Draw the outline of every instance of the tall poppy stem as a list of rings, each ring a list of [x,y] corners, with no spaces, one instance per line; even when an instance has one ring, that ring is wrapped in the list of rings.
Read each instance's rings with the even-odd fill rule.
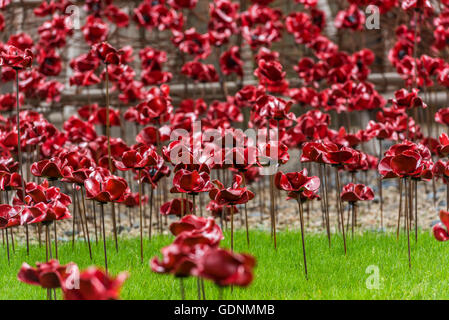
[[[203,300],[206,300],[205,288],[204,284],[204,280],[205,279],[201,278],[201,284],[202,296]]]
[[[185,300],[185,293],[184,282],[182,277],[180,277],[180,288],[181,296],[181,300]]]
[[[15,246],[14,235],[14,231],[12,228],[10,231],[11,239],[11,243],[13,251],[14,254],[15,252]]]
[[[6,242],[7,252],[8,264],[10,264],[10,252],[9,243],[8,234],[8,230],[7,228],[5,229],[6,233]]]
[[[435,178],[436,177],[432,176],[432,182],[433,198],[433,202],[435,208],[436,206],[436,193],[437,195],[436,188]]]
[[[258,183],[257,181],[258,191],[259,206],[260,214],[260,222],[262,225],[264,218],[264,210],[265,210],[263,198],[263,194],[262,179],[259,179]]]
[[[200,277],[197,277],[197,290],[198,300],[201,300],[201,288]]]
[[[96,207],[94,202],[91,203],[93,208],[94,222],[95,238],[97,246],[98,244],[98,233],[97,220]],[[101,231],[101,226],[100,228],[100,233]]]
[[[399,206],[398,213],[397,228],[396,232],[397,240],[399,240],[400,226],[401,215],[402,209],[402,201],[403,197],[402,192],[402,188],[403,184],[401,179],[400,177],[398,181],[399,185]]]
[[[191,211],[187,209],[189,208],[184,208],[184,196],[182,192],[181,194],[181,204],[180,202],[181,208],[181,219],[184,215],[184,212],[189,212]],[[188,202],[186,202],[186,206],[189,206]]]
[[[277,249],[277,245],[276,226],[276,217],[275,212],[274,185],[274,176],[272,173],[270,176],[270,208],[272,220],[273,236],[274,244],[274,248]]]
[[[381,225],[381,229],[383,229],[383,191],[382,178],[380,175],[379,180],[379,188],[380,206],[380,213],[381,219],[380,223]],[[382,140],[380,139],[378,139],[379,143],[379,163],[382,157]]]
[[[53,257],[52,254],[52,250],[51,239],[50,232],[49,223],[47,223],[45,224],[46,228],[46,233],[47,241],[46,239],[48,246],[48,251],[50,259],[54,258]],[[48,256],[47,258],[47,263],[48,261]]]
[[[337,184],[337,190],[338,188],[337,197],[337,208],[339,212],[340,218],[341,216],[342,226],[341,224],[343,239],[345,255],[347,254],[346,240],[345,231],[344,220],[344,216],[342,208],[340,193],[341,187],[340,183],[339,170],[337,166],[335,168]]]
[[[101,212],[101,220],[103,235],[103,246],[104,252],[105,270],[107,274],[108,272],[108,266],[107,255],[106,236],[105,224],[104,211],[104,203],[101,202],[100,204]]]
[[[449,183],[447,183],[446,186],[446,211],[449,211]]]
[[[54,226],[54,230],[55,246],[55,256],[57,260],[58,258],[58,247],[57,230],[57,225],[56,227],[57,222],[56,220],[53,222]]]
[[[410,219],[410,215],[412,211],[412,207],[411,184],[411,180],[409,176],[408,181],[408,187],[406,182],[406,186],[407,194],[406,198],[408,202],[408,212],[406,212],[406,228],[407,236],[408,250],[408,254],[409,268],[411,268],[411,259],[410,240],[410,225],[409,221]],[[408,195],[408,200],[407,198]]]
[[[352,211],[352,215],[351,232],[351,236],[353,240],[354,237],[354,230],[355,224],[356,208],[356,203],[352,202],[350,206],[351,206]]]
[[[16,101],[17,105],[16,112],[16,122],[18,139],[18,143],[17,147],[18,151],[18,156],[19,164],[21,179],[21,183],[22,189],[21,191],[23,199],[25,199],[25,190],[23,168],[23,163],[21,145],[20,121],[20,108],[19,85],[19,69],[15,68],[16,74]],[[25,224],[26,237],[27,255],[28,257],[29,255],[29,235],[28,224]]]
[[[301,234],[302,244],[303,257],[304,263],[304,268],[306,280],[308,280],[307,262],[306,257],[305,243],[304,230],[304,223],[303,210],[303,206],[299,196],[297,201],[298,203],[299,210],[300,216]]]
[[[138,170],[139,190],[139,199],[140,197],[139,205],[139,209],[140,229],[140,247],[141,263],[143,263],[143,220],[142,203],[141,199],[142,195],[142,188],[141,173],[141,169]]]
[[[150,195],[150,208],[149,225],[149,239],[151,242],[152,234],[152,226],[153,208],[153,204],[154,190],[151,184],[150,185],[150,190],[151,188]],[[139,195],[140,196],[139,201],[140,202],[142,201],[142,197],[143,196]],[[158,214],[157,210],[156,213],[157,214]]]
[[[330,227],[328,211],[327,196],[327,184],[326,171],[323,176],[323,167],[325,171],[325,166],[324,164],[319,164],[319,169],[320,181],[323,181],[324,189],[324,193],[322,193],[323,209],[325,224],[328,239],[329,247],[330,249],[331,245],[331,242]]]
[[[73,208],[72,227],[72,251],[75,247],[75,240],[76,222],[77,203],[76,198],[76,191],[74,187],[73,189],[73,199],[74,199],[73,204]]]
[[[108,160],[108,164],[110,172],[112,173],[113,169],[112,162],[111,147],[110,142],[110,111],[109,88],[109,82],[108,67],[108,63],[106,63],[105,66],[105,71],[106,93],[106,128],[107,144]],[[113,202],[112,205],[112,218],[114,237],[115,245],[117,253],[118,251],[118,242],[117,231],[116,220],[115,207]]]
[[[274,201],[275,201],[274,196],[274,191],[273,193],[274,187],[273,175],[272,173],[269,177],[270,201],[270,211],[271,223],[272,233],[274,242],[274,246],[275,250],[277,248],[276,231],[276,219],[274,209],[275,204]],[[266,120],[266,142],[269,143],[270,141],[270,120],[268,117]]]
[[[417,243],[418,239],[418,225],[417,200],[417,187],[418,181],[416,180],[414,180],[414,203],[415,225],[415,243]]]
[[[46,262],[50,261],[49,260],[49,256],[50,254],[50,259],[52,258],[51,247],[51,241],[49,229],[49,224],[47,223],[46,222],[45,227],[46,253]],[[51,289],[47,289],[47,300],[51,300],[52,299],[51,294]]]
[[[81,186],[80,190],[82,201],[82,203],[83,213],[82,213],[85,225],[87,239],[89,252],[90,258],[92,261],[92,254],[90,238],[89,230],[88,225],[86,210],[84,193],[83,191],[83,187]]]
[[[249,227],[248,222],[248,215],[247,208],[247,204],[246,201],[244,205],[245,213],[245,217],[246,235],[248,249],[250,246]],[[242,173],[243,187],[245,188],[247,187],[246,182],[246,178],[244,174],[245,173]]]
[[[232,204],[230,209],[231,211],[231,251],[235,250],[234,249],[234,208]]]

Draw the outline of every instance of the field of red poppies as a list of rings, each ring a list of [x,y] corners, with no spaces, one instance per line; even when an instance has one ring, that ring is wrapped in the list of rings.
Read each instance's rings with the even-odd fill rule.
[[[302,286],[327,275],[326,264],[353,267],[369,258],[370,250],[380,250],[389,262],[405,266],[412,285],[436,266],[421,261],[443,249],[438,242],[449,240],[449,107],[445,107],[449,99],[449,0],[148,0],[128,2],[117,0],[55,0],[33,1],[0,0],[0,223],[3,278],[0,283],[42,288],[47,299],[87,300],[121,299],[121,288],[138,272],[139,279],[174,279],[177,283],[154,280],[147,285],[168,293],[150,298],[186,298],[186,291],[201,300],[213,286],[218,298],[267,297],[262,291],[279,274],[290,274],[281,263],[270,266],[271,260],[289,261]],[[331,292],[323,298],[377,298],[371,295],[350,296],[343,278],[336,281],[345,293]],[[272,297],[289,298],[321,297],[315,294],[295,295],[281,285]],[[404,290],[403,283],[391,282],[396,294],[379,296],[396,299]],[[390,243],[404,260],[394,261],[385,244]],[[435,297],[431,292],[403,298]],[[131,294],[125,289],[127,299],[147,297]],[[314,281],[309,290],[321,290]],[[317,262],[318,254],[330,260]],[[252,289],[259,270],[262,276]],[[338,279],[333,267],[331,279]]]

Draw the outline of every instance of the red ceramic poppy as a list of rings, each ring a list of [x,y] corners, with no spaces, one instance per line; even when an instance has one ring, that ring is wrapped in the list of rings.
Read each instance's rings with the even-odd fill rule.
[[[24,207],[20,206],[13,206],[6,204],[1,204],[0,207],[0,229],[8,228],[14,226],[18,225],[18,220],[20,220],[20,215]]]
[[[438,153],[442,155],[443,156],[445,156],[449,154],[449,138],[447,134],[446,133],[442,133],[439,137],[439,142],[440,144],[437,149],[438,149]]]
[[[275,184],[278,189],[286,191],[290,193],[296,193],[298,194],[303,191],[306,190],[313,192],[316,192],[320,186],[320,182],[319,178],[315,176],[311,177],[307,176],[307,169],[303,169],[302,171],[298,172],[292,172],[284,174],[282,171],[277,172],[275,176]]]
[[[449,126],[449,108],[441,108],[443,109],[439,109],[435,114],[435,121],[439,123],[444,125]]]
[[[2,171],[1,173],[0,171],[0,189],[3,190],[7,191],[12,190],[17,190],[22,188],[22,180],[21,176],[17,173],[15,172],[11,173]]]
[[[371,188],[362,184],[358,184],[350,183],[344,186],[343,185],[343,190],[341,193],[341,199],[342,201],[346,201],[352,203],[354,203],[358,201],[363,201],[370,200],[374,199],[374,194]]]
[[[169,100],[161,96],[157,96],[143,102],[136,106],[136,109],[146,117],[156,122],[160,122],[158,120],[164,121],[172,111],[172,106]]]
[[[292,12],[287,16],[285,20],[285,24],[286,30],[294,36],[296,42],[302,44],[308,44],[318,37],[320,32],[320,27],[322,26],[322,22],[316,23],[315,22],[310,15],[304,12]]]
[[[117,277],[113,277],[101,270],[95,267],[91,267],[79,273],[79,288],[75,288],[73,289],[65,287],[63,288],[64,300],[118,300],[120,296],[120,292],[121,288],[129,275],[125,272],[120,273]]]
[[[223,237],[223,235],[220,227],[216,224],[214,219],[199,217],[192,215],[188,215],[183,217],[178,221],[171,224],[169,228],[172,233],[176,236],[174,243],[192,246],[200,244],[203,244],[214,247],[218,246]]]
[[[164,161],[162,157],[159,157],[157,166],[151,166],[153,167],[144,168],[141,173],[141,178],[143,183],[147,183],[151,184],[153,189],[157,187],[158,182],[164,177],[166,177],[170,176],[171,171],[169,167],[164,164]],[[139,177],[135,177],[136,180]]]
[[[54,15],[51,20],[46,21],[38,28],[38,32],[40,37],[39,41],[39,45],[47,49],[58,48],[62,48],[66,46],[67,36],[73,35],[73,31],[71,18],[67,15],[63,14],[64,15]]]
[[[123,204],[128,207],[132,208],[133,207],[138,207],[141,199],[142,203],[147,203],[148,201],[148,196],[144,196],[140,197],[139,193],[126,192],[123,199],[122,204]]]
[[[209,39],[208,34],[201,34],[196,31],[195,28],[191,28],[183,31],[174,30],[172,31],[173,35],[172,41],[179,49],[181,51],[188,54],[193,55],[200,59],[205,59],[210,55],[211,51]]]
[[[440,222],[433,226],[432,231],[435,238],[439,241],[445,241],[449,240],[449,232],[448,234],[449,227],[449,212],[442,210],[441,210],[439,216],[440,214]]]
[[[109,5],[105,8],[104,13],[108,20],[110,21],[119,27],[123,28],[128,26],[129,24],[129,18],[128,14],[127,14],[114,5],[110,4],[112,5]]]
[[[423,101],[418,95],[418,89],[413,89],[413,90],[409,92],[408,90],[404,89],[400,89],[395,92],[395,98],[391,99],[391,101],[396,108],[401,109],[409,109],[417,107],[420,108],[426,108],[427,106]]]
[[[3,31],[5,26],[5,20],[3,14],[0,13],[0,31]]]
[[[140,170],[144,168],[157,165],[159,157],[153,148],[141,148],[138,150],[130,150],[123,153],[121,162],[114,160],[116,168],[123,171],[125,171],[132,169]]]
[[[257,112],[261,117],[270,118],[277,120],[283,120],[285,119],[294,120],[295,118],[294,114],[290,110],[293,103],[292,101],[286,101],[280,98],[275,97],[270,95],[262,95],[257,98],[253,111]]]
[[[228,151],[225,156],[224,164],[231,164],[233,168],[241,172],[245,172],[254,166],[258,166],[257,159],[257,155],[258,151],[256,147],[250,147],[242,148],[236,147]]]
[[[51,205],[55,204],[59,206],[59,203],[66,207],[71,203],[71,198],[65,194],[61,192],[59,188],[55,187],[49,187],[49,182],[45,179],[41,184],[37,184],[33,182],[26,183],[25,188],[26,194],[25,198],[25,202],[29,204],[37,204],[41,202],[46,204]],[[22,197],[22,193],[18,192],[18,196]],[[22,200],[22,198],[19,199]]]
[[[45,224],[53,222],[72,218],[68,209],[66,205],[58,201],[48,204],[41,202],[25,208],[20,218],[21,225],[27,224],[31,224],[40,223]]]
[[[212,186],[208,172],[189,171],[189,170],[182,169],[177,171],[173,179],[173,187],[172,192],[179,192],[192,194],[196,194],[202,192],[207,192],[211,190]]]
[[[174,8],[177,9],[193,9],[196,5],[198,1],[199,0],[168,0],[168,4]]]
[[[233,210],[232,214],[237,214],[239,211],[237,206],[230,206],[218,204],[215,200],[211,200],[206,207],[207,210],[210,211],[212,216],[216,218],[223,218],[230,222],[231,218],[231,210]]]
[[[348,28],[354,30],[360,30],[364,27],[365,21],[365,16],[362,10],[359,9],[358,6],[353,4],[347,10],[343,10],[337,13],[335,20],[335,26],[338,28]]]
[[[194,270],[194,274],[214,281],[217,286],[224,286],[235,285],[245,287],[251,283],[253,279],[253,269],[256,265],[256,261],[251,255],[233,253],[223,249],[216,248],[207,251],[199,261],[197,268]]]
[[[29,34],[23,32],[19,32],[21,33],[14,34],[10,36],[6,44],[11,45],[23,51],[27,49],[32,49],[32,48],[34,44],[33,40]]]
[[[240,48],[236,46],[232,46],[228,51],[223,52],[219,59],[220,67],[223,73],[223,74],[228,75],[232,73],[236,73],[238,76],[242,77],[243,75],[243,62],[240,57],[239,49]]]
[[[53,180],[58,179],[63,177],[62,171],[63,169],[63,165],[59,159],[57,158],[52,158],[54,159],[46,160],[42,160],[38,162],[36,162],[32,164],[30,169],[32,174],[38,177],[45,177],[51,180]]]
[[[58,54],[53,50],[49,51],[41,49],[37,57],[37,61],[39,64],[39,72],[47,76],[55,76],[59,75],[62,69],[62,60]]]
[[[98,171],[93,171],[89,176],[84,182],[86,193],[88,199],[92,199],[98,201],[102,203],[119,201],[122,197],[127,187],[126,181],[122,178],[114,176],[106,176],[102,174]]]
[[[102,43],[95,44],[92,48],[93,52],[96,53],[97,57],[101,60],[106,64],[111,64],[115,65],[120,63],[120,56],[121,52],[117,50],[108,43],[106,42],[100,42]]]
[[[428,0],[403,0],[401,4],[401,8],[404,10],[415,10],[419,9],[426,10],[433,10],[433,8],[431,2]]]
[[[436,178],[440,178],[442,179],[444,184],[448,184],[449,182],[449,163],[448,161],[438,160],[433,166],[431,169],[432,171],[432,175]]]
[[[23,263],[17,277],[19,281],[32,285],[39,286],[43,288],[51,289],[60,288],[64,285],[63,282],[66,275],[66,272],[69,268],[71,264],[65,265],[60,265],[57,260],[51,260],[46,263],[36,263],[35,269],[26,263]]]
[[[234,181],[232,187],[226,188],[217,180],[214,181],[217,187],[211,190],[209,194],[211,199],[217,201],[218,204],[223,205],[233,205],[242,204],[246,203],[254,198],[254,193],[250,191],[245,187],[241,187],[243,180],[242,176],[237,173],[234,177]]]
[[[423,174],[427,174],[429,169],[431,169],[431,164],[430,160],[431,154],[429,150],[422,145],[414,144],[408,141],[402,142],[404,143],[394,145],[385,153],[385,157],[380,161],[378,169],[379,173],[385,178],[402,177],[410,176],[416,178],[420,178]]]
[[[170,226],[170,230],[175,237],[183,232],[189,232],[195,230],[201,230],[205,228],[207,226],[212,223],[213,220],[193,215],[188,215],[183,217],[183,218],[176,222],[173,222]]]
[[[74,58],[70,61],[70,67],[76,71],[81,73],[83,72],[95,70],[98,68],[100,61],[95,52],[91,51],[87,52],[89,53],[82,54],[78,57]]]
[[[176,198],[163,204],[160,208],[160,213],[163,215],[174,215],[180,217],[187,215],[189,215],[193,213],[193,202],[189,200],[185,199]]]
[[[97,136],[94,125],[86,121],[80,119],[74,115],[64,122],[63,128],[66,133],[69,140],[74,143],[89,142],[95,140]]]
[[[186,62],[182,68],[181,73],[191,78],[192,80],[202,82],[218,82],[218,75],[215,68],[212,64],[204,64],[200,62],[196,61]]]
[[[93,124],[97,124],[106,125],[107,121],[107,115],[108,111],[106,107],[102,107],[95,110],[91,115],[88,120],[89,123]],[[119,109],[109,108],[109,125],[112,126],[120,126],[120,113]]]
[[[285,81],[286,72],[284,71],[280,62],[274,60],[270,61],[266,61],[262,59],[258,63],[258,68],[254,71],[254,75],[258,77],[261,85],[267,86],[269,91],[277,92],[281,92],[285,91],[288,87],[288,82]]]
[[[13,46],[9,45],[1,48],[0,51],[0,66],[7,66],[17,70],[21,69],[25,69],[31,66],[33,59],[33,55],[31,50],[27,49],[23,51]]]
[[[150,261],[150,265],[153,272],[160,273],[170,273],[177,277],[187,277],[191,275],[193,270],[196,266],[199,256],[203,255],[205,251],[209,249],[208,245],[190,247],[192,246],[174,243],[161,249],[162,257],[162,261],[156,257]]]
[[[104,22],[101,18],[95,17],[93,14],[87,17],[85,25],[81,28],[83,34],[86,41],[89,45],[93,45],[98,44],[106,40],[109,30],[108,24]]]

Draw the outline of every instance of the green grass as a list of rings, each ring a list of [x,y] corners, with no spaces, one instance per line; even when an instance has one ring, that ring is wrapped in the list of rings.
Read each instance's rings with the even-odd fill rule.
[[[247,289],[235,288],[233,292],[228,289],[224,292],[224,299],[449,299],[448,270],[449,272],[449,243],[437,243],[428,232],[420,232],[417,246],[412,239],[412,270],[408,266],[406,237],[402,235],[398,243],[394,234],[365,233],[348,240],[348,255],[344,256],[342,241],[339,235],[334,235],[332,249],[328,248],[326,235],[313,234],[306,235],[306,248],[308,253],[309,281],[305,280],[303,269],[299,232],[279,232],[278,237],[278,250],[274,251],[269,234],[259,231],[251,231],[251,248],[247,251],[244,232],[239,231],[236,237],[236,251],[252,253],[257,259],[258,263],[253,284]],[[122,289],[122,299],[180,299],[179,281],[171,276],[156,274],[150,271],[148,260],[159,252],[161,247],[170,243],[174,237],[159,236],[145,243],[145,264],[140,264],[138,239],[120,239],[120,253],[115,252],[112,241],[108,242],[110,273],[114,274],[126,270],[130,273],[130,277]],[[9,266],[6,257],[6,252],[0,245],[0,299],[46,299],[46,292],[39,288],[20,283],[16,278],[21,263],[25,261],[32,265],[45,259],[45,249],[34,245],[28,258],[24,246],[17,247]],[[95,257],[92,263],[89,258],[87,249],[84,243],[78,242],[72,251],[71,243],[59,243],[60,263],[74,261],[82,268],[95,264],[101,266],[103,263],[102,244],[93,245]],[[379,289],[368,289],[365,282],[370,275],[365,270],[371,265],[378,266],[381,280]],[[190,279],[185,282],[187,299],[196,299],[196,280]],[[215,300],[218,296],[218,290],[213,284],[206,282],[206,298]],[[224,248],[229,245],[229,236],[223,243]]]

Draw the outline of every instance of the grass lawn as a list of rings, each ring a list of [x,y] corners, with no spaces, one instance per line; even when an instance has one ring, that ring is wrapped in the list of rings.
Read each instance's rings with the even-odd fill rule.
[[[269,234],[259,231],[251,231],[251,248],[247,251],[244,232],[238,231],[236,238],[236,251],[252,253],[257,259],[258,265],[255,271],[255,280],[249,288],[243,289],[235,288],[232,294],[229,289],[224,292],[224,299],[449,299],[449,244],[436,242],[429,232],[420,232],[417,246],[411,236],[412,250],[412,270],[408,268],[406,236],[401,235],[400,242],[396,241],[395,234],[366,233],[348,240],[348,255],[344,256],[342,241],[339,235],[334,235],[332,249],[328,248],[326,235],[306,235],[306,249],[308,253],[309,281],[305,280],[303,269],[299,232],[279,232],[278,237],[278,251],[273,249]],[[120,253],[115,252],[112,241],[109,242],[109,259],[110,273],[114,274],[124,270],[129,271],[130,276],[122,291],[122,299],[180,299],[179,281],[168,275],[156,274],[150,271],[148,260],[159,252],[161,247],[170,243],[174,237],[168,236],[159,236],[145,243],[145,264],[140,264],[138,239],[120,239]],[[33,247],[28,258],[24,246],[18,246],[9,266],[7,261],[5,249],[0,246],[0,299],[46,299],[46,292],[42,289],[21,283],[15,278],[23,261],[33,264],[45,260],[45,248]],[[82,269],[92,264],[103,265],[102,244],[94,245],[94,262],[90,261],[87,248],[84,243],[78,242],[73,250],[70,243],[59,243],[60,263],[75,261]],[[380,285],[378,289],[368,289],[366,282],[377,266],[380,277]],[[196,299],[196,280],[190,279],[185,282],[187,299]],[[206,298],[215,300],[218,296],[218,291],[213,284],[206,282]],[[224,247],[229,245],[229,236],[223,242]]]

